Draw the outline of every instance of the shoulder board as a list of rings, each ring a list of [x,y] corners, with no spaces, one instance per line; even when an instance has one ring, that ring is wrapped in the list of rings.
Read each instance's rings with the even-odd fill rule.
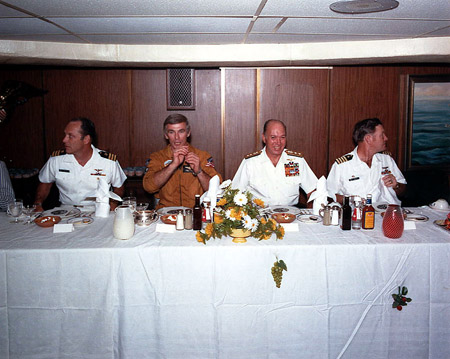
[[[378,153],[382,154],[387,155],[392,157],[392,153],[389,151],[386,150]]]
[[[285,151],[287,155],[292,156],[299,157],[303,157],[302,153],[293,151],[291,150],[287,150]]]
[[[247,159],[260,155],[262,152],[262,150],[252,153],[246,155],[245,158],[246,159]]]
[[[345,155],[336,159],[335,161],[337,164],[341,164],[350,160],[354,157],[353,156],[352,154],[349,154]]]
[[[59,156],[61,155],[65,155],[66,153],[66,151],[64,150],[55,150],[57,151],[53,151],[51,155],[51,157]]]
[[[99,155],[104,158],[106,158],[110,160],[115,161],[117,160],[117,156],[114,154],[110,153],[107,151],[99,151]]]

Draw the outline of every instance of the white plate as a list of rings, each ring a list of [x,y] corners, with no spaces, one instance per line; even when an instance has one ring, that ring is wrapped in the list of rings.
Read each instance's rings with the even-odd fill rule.
[[[67,220],[67,223],[71,223],[76,227],[89,225],[89,224],[93,223],[94,219],[89,217],[78,217],[76,218],[71,218]]]
[[[404,220],[410,221],[421,222],[425,222],[429,220],[429,218],[427,216],[414,214],[407,214],[406,219]]]
[[[318,223],[322,222],[322,218],[320,216],[312,214],[305,214],[301,215],[298,215],[297,218],[300,221],[304,223]]]
[[[52,209],[44,211],[42,215],[45,216],[59,216],[62,218],[74,217],[78,217],[80,214],[80,209],[70,206],[62,206],[60,207],[56,207]]]
[[[170,214],[176,215],[178,212],[178,210],[184,210],[189,208],[187,207],[164,207],[157,210],[157,213],[161,215]]]
[[[445,209],[441,209],[435,208],[430,205],[428,205],[429,208],[435,211],[442,212],[450,212],[450,209],[449,208]]]
[[[300,213],[300,209],[296,207],[292,206],[274,205],[276,206],[270,206],[269,209],[272,213],[288,213],[296,215]]]

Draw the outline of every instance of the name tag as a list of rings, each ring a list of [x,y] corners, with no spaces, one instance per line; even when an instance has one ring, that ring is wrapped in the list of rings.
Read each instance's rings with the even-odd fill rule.
[[[70,173],[70,170],[64,169],[59,169],[59,172]]]
[[[353,181],[358,180],[361,178],[359,177],[353,177],[349,179],[349,181]]]

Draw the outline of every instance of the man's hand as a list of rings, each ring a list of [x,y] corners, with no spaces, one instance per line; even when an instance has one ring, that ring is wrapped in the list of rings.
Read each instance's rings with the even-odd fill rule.
[[[382,180],[385,186],[387,187],[391,187],[395,188],[397,185],[397,181],[394,175],[393,174],[389,174],[383,177],[382,176]]]
[[[184,162],[186,157],[188,154],[188,146],[184,146],[177,149],[173,152],[173,163],[176,168]]]
[[[195,153],[191,152],[189,152],[186,156],[185,160],[189,165],[197,176],[201,171],[200,159]]]

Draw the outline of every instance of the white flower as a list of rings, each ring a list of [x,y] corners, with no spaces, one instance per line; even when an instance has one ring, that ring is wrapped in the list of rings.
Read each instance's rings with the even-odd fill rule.
[[[225,211],[225,215],[227,219],[235,219],[231,217],[231,209],[229,209]]]
[[[243,222],[244,228],[245,228],[252,231],[253,232],[257,229],[258,225],[258,220],[256,219],[252,219],[249,215],[245,215],[243,218]]]
[[[246,195],[240,191],[234,196],[233,200],[235,204],[239,206],[243,206],[247,204],[248,201]]]

